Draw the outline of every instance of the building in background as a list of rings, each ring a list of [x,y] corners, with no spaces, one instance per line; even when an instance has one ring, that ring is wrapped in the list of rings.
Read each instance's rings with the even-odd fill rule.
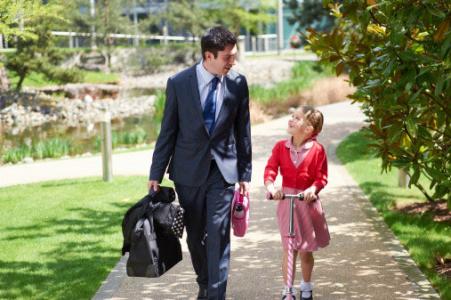
[[[124,1],[125,4],[122,9],[122,15],[128,17],[131,23],[135,25],[133,30],[127,34],[116,34],[112,36],[115,41],[115,45],[130,46],[135,46],[139,43],[138,38],[130,36],[140,34],[138,27],[138,22],[152,16],[163,12],[166,8],[168,4],[177,0],[147,0],[143,1],[135,0]],[[268,51],[277,50],[277,9],[272,9],[267,12],[274,16],[275,22],[271,24],[262,24],[257,34],[241,28],[240,34],[244,37],[245,50],[253,52]],[[57,36],[57,44],[61,47],[90,47],[92,42],[91,36],[92,28],[78,24],[80,26],[72,32],[64,32],[60,31],[52,33]],[[296,33],[296,26],[289,23],[288,20],[292,14],[291,9],[284,5],[283,10],[283,49],[290,48],[290,37]],[[178,32],[172,28],[170,24],[163,21],[158,24],[152,26],[149,31],[158,34],[170,36],[190,37],[187,32]],[[258,1],[249,1],[242,1],[244,9],[251,10],[259,7]],[[93,13],[88,1],[87,4],[79,8],[80,15],[88,15]],[[158,39],[153,39],[141,36],[140,38],[146,40],[146,44],[160,43]],[[0,38],[0,48],[7,48],[8,44],[5,40]],[[93,0],[92,4],[100,0]]]
[[[258,51],[277,50],[276,38],[277,30],[276,21],[272,24],[267,25],[263,24],[257,37],[244,29],[241,30],[240,34],[245,36],[245,47],[247,51]],[[129,15],[130,20],[147,18],[149,14],[157,14],[165,10],[167,6],[170,2],[176,0],[147,0],[146,2],[126,11],[123,13]],[[292,13],[291,9],[284,5],[283,10],[283,48],[285,49],[290,48],[290,39],[292,35],[296,34],[296,26],[289,23],[288,20],[291,17]],[[258,1],[242,1],[243,5],[248,11],[258,7]],[[183,35],[187,33],[177,32],[172,29],[171,24],[167,24],[167,35]],[[267,12],[272,15],[277,19],[277,10],[275,9]],[[161,23],[160,26],[160,32],[163,32],[163,28],[166,24]]]

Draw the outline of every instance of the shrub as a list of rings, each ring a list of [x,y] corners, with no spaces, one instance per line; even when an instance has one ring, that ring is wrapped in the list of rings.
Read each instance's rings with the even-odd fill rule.
[[[357,87],[357,92],[351,97],[357,102],[362,103],[364,111],[368,118],[378,156],[382,159],[382,167],[386,172],[393,166],[406,170],[411,176],[410,183],[418,187],[428,200],[448,198],[448,208],[451,204],[450,162],[451,158],[451,128],[450,124],[451,66],[450,56],[451,46],[451,16],[449,4],[445,1],[410,0],[402,1],[383,1],[369,0],[365,1],[345,0],[339,5],[332,0],[324,1],[329,4],[337,20],[337,27],[330,33],[319,33],[311,29],[309,39],[312,48],[324,61],[336,64],[336,75],[348,69],[352,84]],[[420,176],[424,176],[430,180],[434,194],[430,195],[419,182]]]

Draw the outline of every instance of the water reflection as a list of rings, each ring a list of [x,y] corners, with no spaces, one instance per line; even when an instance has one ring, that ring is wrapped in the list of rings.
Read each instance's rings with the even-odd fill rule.
[[[30,147],[44,141],[52,139],[68,140],[72,146],[71,151],[71,155],[97,151],[99,146],[100,128],[100,123],[91,123],[85,126],[73,127],[68,127],[62,123],[54,122],[41,125],[43,126],[29,128],[23,131],[19,131],[14,129],[6,130],[0,126],[0,158],[8,149],[17,148],[26,145]],[[160,120],[155,120],[154,116],[150,114],[133,116],[125,118],[112,120],[112,126],[113,136],[136,135],[135,133],[140,133],[140,137],[144,137],[144,143],[152,143],[156,138],[159,130]],[[117,147],[127,146],[121,143],[125,141],[122,137],[116,140],[118,142]],[[129,144],[133,139],[126,137],[125,144]]]

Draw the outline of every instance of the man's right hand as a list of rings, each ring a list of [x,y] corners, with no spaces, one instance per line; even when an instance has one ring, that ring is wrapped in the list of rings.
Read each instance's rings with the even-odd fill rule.
[[[148,183],[148,191],[150,192],[152,190],[156,192],[158,192],[160,188],[160,183],[156,180],[149,180]]]

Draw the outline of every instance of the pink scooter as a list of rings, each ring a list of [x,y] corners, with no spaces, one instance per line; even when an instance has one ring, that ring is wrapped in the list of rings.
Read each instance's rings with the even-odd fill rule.
[[[295,199],[303,201],[304,197],[303,193],[297,194],[284,194],[282,199],[289,199],[290,201],[289,219],[288,246],[287,270],[286,286],[291,291],[292,287],[293,275],[293,266],[294,256],[293,254],[295,234],[294,229],[294,215]],[[289,293],[282,299],[291,300],[296,300],[296,297]],[[272,200],[273,199],[272,195],[269,195],[269,199]]]

